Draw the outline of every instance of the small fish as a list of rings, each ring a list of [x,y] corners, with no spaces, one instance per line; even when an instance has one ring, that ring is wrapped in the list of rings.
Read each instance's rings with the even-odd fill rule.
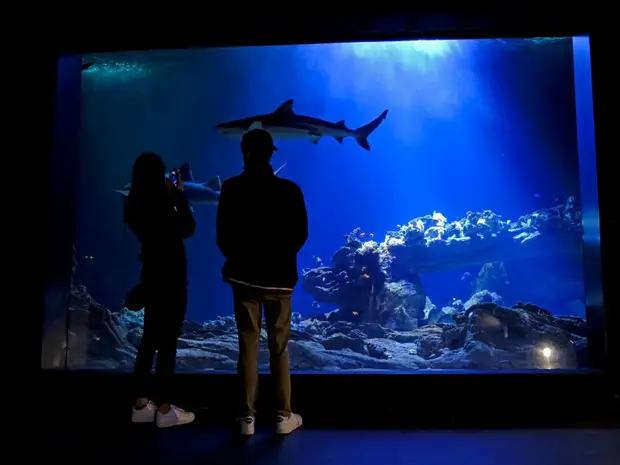
[[[81,65],[80,70],[83,71],[87,70],[95,63],[89,62]]]
[[[312,304],[313,307],[316,308],[320,308],[320,303],[316,301],[313,301]]]
[[[355,311],[354,311],[351,313],[355,316],[359,316],[359,312]]]
[[[363,266],[361,271],[364,272],[368,269],[367,268],[366,266]]]
[[[363,232],[358,235],[362,238],[365,237],[366,233],[364,232]]]
[[[369,275],[365,273],[366,274],[364,274],[361,276],[365,279],[371,278],[370,277]]]
[[[321,258],[316,256],[313,256],[312,258],[319,266],[323,266],[323,262]]]
[[[463,276],[462,274],[461,280],[465,280],[470,277],[470,273],[469,272],[465,272],[464,274],[463,272]]]
[[[374,233],[370,233],[369,236],[370,238],[374,238]]]

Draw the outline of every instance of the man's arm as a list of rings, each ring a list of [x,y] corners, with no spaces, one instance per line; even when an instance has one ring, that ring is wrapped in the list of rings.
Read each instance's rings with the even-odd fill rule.
[[[221,188],[217,211],[216,224],[216,237],[217,245],[224,257],[229,258],[232,252],[234,226],[232,223],[232,213],[231,209],[232,205],[232,201],[231,194],[226,187],[228,183],[224,182]]]
[[[308,219],[305,201],[302,191],[297,185],[295,191],[292,215],[294,220],[292,224],[293,228],[293,243],[296,252],[299,252],[308,239]]]

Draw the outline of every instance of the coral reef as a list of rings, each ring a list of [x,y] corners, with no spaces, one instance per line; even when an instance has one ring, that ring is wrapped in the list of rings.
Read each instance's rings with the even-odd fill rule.
[[[332,258],[332,265],[303,270],[302,277],[303,289],[317,301],[337,306],[339,311],[330,315],[332,321],[339,320],[350,321],[353,315],[366,322],[373,321],[395,329],[402,329],[403,320],[410,319],[422,324],[432,310],[432,304],[427,300],[420,276],[424,274],[476,265],[483,266],[477,291],[488,290],[483,276],[501,280],[501,270],[483,269],[495,267],[494,262],[554,256],[573,256],[580,258],[583,232],[580,211],[573,196],[563,205],[536,211],[519,217],[516,221],[504,220],[492,211],[468,212],[464,218],[449,223],[440,212],[413,219],[405,225],[399,225],[397,230],[388,232],[383,242],[364,241],[365,237],[358,228],[345,237],[345,244],[336,251]]]

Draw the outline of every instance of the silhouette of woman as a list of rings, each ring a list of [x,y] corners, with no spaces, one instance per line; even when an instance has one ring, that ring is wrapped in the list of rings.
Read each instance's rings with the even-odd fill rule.
[[[170,380],[175,371],[177,343],[185,315],[187,302],[187,267],[184,240],[194,234],[195,222],[190,208],[184,196],[182,179],[175,183],[166,175],[164,163],[158,155],[151,153],[142,153],[136,160],[133,166],[131,189],[125,203],[124,220],[135,234],[141,245],[142,274],[139,288],[145,311],[143,333],[134,368],[140,396],[151,394],[151,400],[147,397],[138,397],[132,411],[132,421],[136,423],[156,422],[157,427],[166,427],[189,423],[194,420],[194,415],[169,403]],[[156,352],[157,356],[154,383],[148,383]]]

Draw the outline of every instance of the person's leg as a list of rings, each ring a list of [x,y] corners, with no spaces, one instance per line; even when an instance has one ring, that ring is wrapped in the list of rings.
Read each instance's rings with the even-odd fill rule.
[[[194,413],[186,412],[170,403],[170,393],[176,365],[176,354],[178,342],[181,332],[187,305],[187,288],[182,285],[174,286],[174,282],[172,287],[167,287],[166,294],[162,295],[163,313],[156,365],[156,375],[158,395],[156,402],[158,406],[157,427],[166,427],[189,423],[194,420]]]
[[[288,349],[288,344],[290,336],[292,307],[291,293],[276,293],[266,295],[263,303],[267,328],[270,359],[270,369],[274,382],[276,391],[275,396],[278,419],[277,432],[281,434],[287,434],[298,428],[302,423],[301,416],[291,413],[290,359]]]
[[[136,388],[136,393],[142,397],[137,397],[132,412],[132,422],[137,423],[143,423],[155,421],[155,406],[147,397],[150,392],[150,386],[152,366],[158,343],[159,325],[159,309],[157,306],[147,305],[144,310],[144,318],[143,333],[138,350],[134,367],[134,381]]]
[[[291,412],[290,399],[291,395],[290,386],[290,363],[288,349],[288,343],[290,336],[291,312],[291,294],[272,294],[266,296],[264,302],[264,309],[267,328],[270,359],[270,371],[273,377],[276,390],[276,406],[278,415],[286,417],[290,416]]]
[[[258,385],[258,361],[260,337],[261,311],[261,293],[248,287],[240,286],[233,286],[234,310],[238,333],[239,353],[237,367],[238,373],[241,383],[240,413],[242,418],[254,419]]]

